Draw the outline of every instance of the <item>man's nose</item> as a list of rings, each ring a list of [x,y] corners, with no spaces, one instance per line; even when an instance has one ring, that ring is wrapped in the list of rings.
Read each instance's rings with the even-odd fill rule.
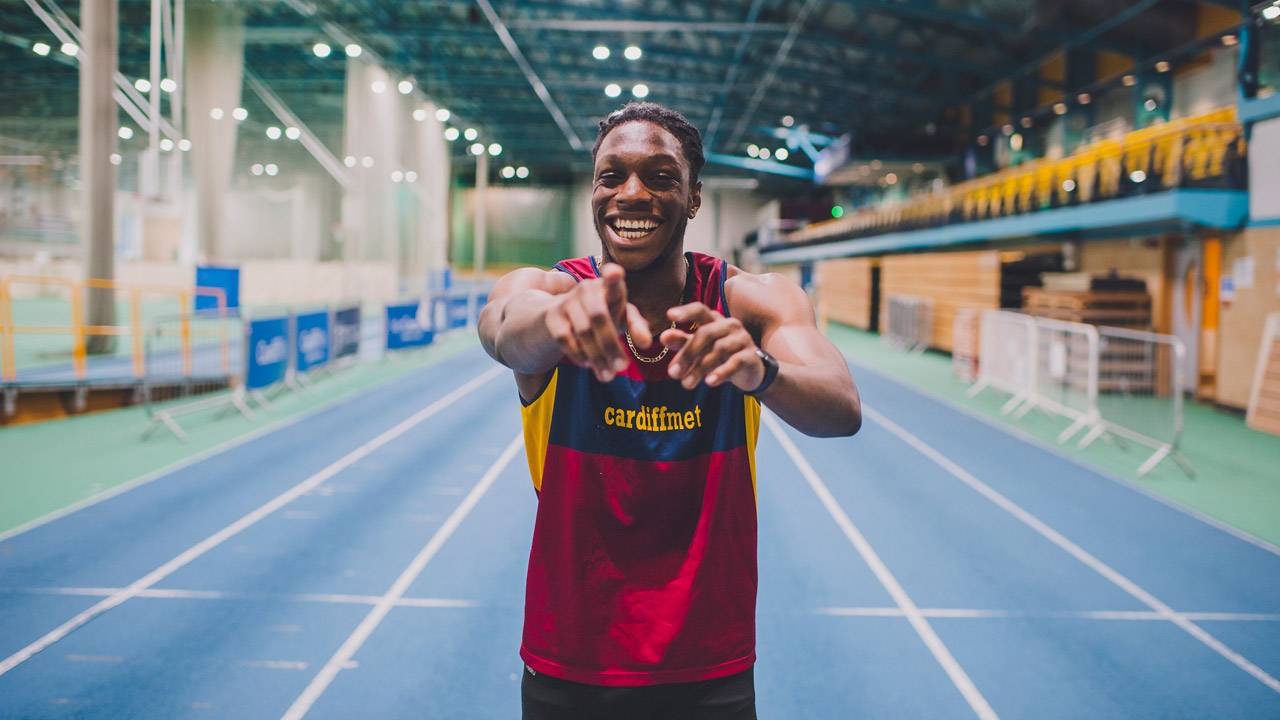
[[[635,203],[640,202],[647,202],[650,198],[646,188],[637,173],[632,173],[627,178],[618,191],[617,200],[620,202]]]

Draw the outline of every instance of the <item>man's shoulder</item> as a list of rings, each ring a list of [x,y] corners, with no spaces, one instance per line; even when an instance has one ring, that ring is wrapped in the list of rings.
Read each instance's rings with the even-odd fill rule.
[[[725,283],[725,299],[730,304],[734,314],[745,322],[766,322],[779,316],[792,314],[793,310],[809,306],[808,297],[797,283],[786,275],[774,272],[752,273],[733,265],[729,265]]]

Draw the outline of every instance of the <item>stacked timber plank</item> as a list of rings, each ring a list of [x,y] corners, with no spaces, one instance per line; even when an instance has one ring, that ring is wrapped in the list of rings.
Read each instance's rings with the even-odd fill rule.
[[[825,319],[834,321],[864,330],[871,330],[872,297],[872,260],[865,258],[844,258],[824,261],[817,265],[818,302]]]
[[[1249,427],[1262,431],[1280,435],[1280,313],[1273,313],[1268,317],[1260,347],[1248,411],[1247,422]]]
[[[995,250],[886,256],[881,261],[881,297],[896,295],[928,298],[932,303],[933,348],[952,351],[956,312],[963,308],[996,309],[1000,308],[1001,268],[999,254]],[[887,303],[881,303],[881,327],[887,327]]]
[[[1028,287],[1023,290],[1023,311],[1031,315],[1078,323],[1150,331],[1152,324],[1152,298],[1141,282],[1120,278],[1091,278],[1087,275],[1077,273],[1057,277],[1045,274],[1045,288]],[[1151,394],[1161,383],[1162,367],[1168,364],[1166,359],[1153,356],[1154,348],[1147,343],[1127,340],[1104,343],[1100,351],[1098,388],[1101,393],[1122,392],[1132,394]],[[1077,338],[1067,345],[1070,367],[1085,367],[1088,349],[1082,338]]]

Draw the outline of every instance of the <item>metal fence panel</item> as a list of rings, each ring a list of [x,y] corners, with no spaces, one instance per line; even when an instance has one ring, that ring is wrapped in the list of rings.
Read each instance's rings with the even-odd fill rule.
[[[1088,427],[1095,436],[1102,429],[1097,402],[1098,392],[1098,366],[1096,361],[1100,344],[1098,329],[1093,325],[1042,318],[1035,318],[1036,347],[1033,391],[1031,399],[1019,412],[1019,417],[1034,408],[1045,410],[1073,421],[1056,439],[1063,444],[1082,429]]]
[[[980,326],[981,340],[978,381],[968,393],[971,397],[989,387],[1012,395],[1002,408],[1002,412],[1008,413],[1030,400],[1035,389],[1035,373],[1038,351],[1035,320],[1028,315],[1005,311],[989,310],[983,312]]]
[[[1169,456],[1190,475],[1193,471],[1178,451],[1183,425],[1183,411],[1186,364],[1186,350],[1181,340],[1175,336],[1122,328],[1098,327],[1100,342],[1098,360],[1098,406],[1107,431],[1118,437],[1150,447],[1155,451],[1139,468],[1139,474],[1144,475]]]
[[[930,299],[911,296],[890,295],[886,297],[887,305],[887,326],[885,338],[891,345],[912,351],[923,351],[932,344],[932,303]]]

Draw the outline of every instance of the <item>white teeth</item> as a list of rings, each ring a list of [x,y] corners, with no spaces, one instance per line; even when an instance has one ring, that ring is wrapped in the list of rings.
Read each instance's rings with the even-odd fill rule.
[[[631,230],[642,230],[646,232],[650,231],[656,228],[660,224],[652,220],[646,220],[624,219],[620,218],[614,221],[614,228],[620,230],[624,229]]]

